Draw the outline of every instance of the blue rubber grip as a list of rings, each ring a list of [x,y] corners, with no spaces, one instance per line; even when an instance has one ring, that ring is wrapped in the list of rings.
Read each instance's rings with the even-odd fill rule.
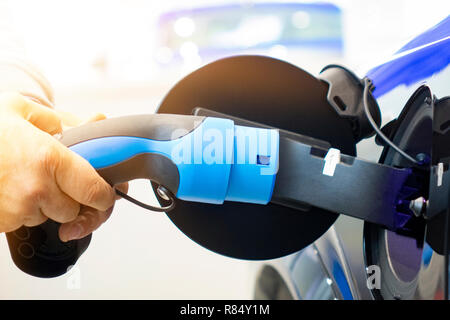
[[[179,177],[179,184],[175,194],[178,199],[207,203],[222,204],[225,200],[263,204],[270,202],[278,168],[278,158],[279,136],[277,130],[235,126],[233,121],[227,119],[208,117],[193,130],[174,140],[167,140],[163,141],[139,137],[123,136],[110,136],[91,139],[72,145],[70,149],[82,156],[97,170],[114,166],[141,154],[153,153],[161,155],[171,160],[177,166]]]

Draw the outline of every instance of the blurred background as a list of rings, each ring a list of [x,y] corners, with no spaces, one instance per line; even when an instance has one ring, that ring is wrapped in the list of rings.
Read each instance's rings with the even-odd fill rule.
[[[320,2],[288,1],[192,1],[169,0],[163,1],[125,0],[67,1],[45,0],[37,1],[15,0],[0,0],[0,9],[10,7],[8,30],[0,28],[0,38],[12,32],[20,36],[14,38],[46,75],[55,89],[56,107],[85,117],[98,111],[110,116],[154,112],[167,91],[181,78],[202,65],[222,57],[238,54],[264,54],[288,61],[315,75],[327,64],[336,63],[345,65],[360,75],[390,56],[411,38],[442,20],[450,13],[450,1],[381,0],[377,1],[339,0]],[[89,248],[72,272],[59,278],[46,280],[33,278],[20,271],[12,264],[4,235],[0,235],[0,299],[88,298],[151,299],[246,299],[252,297],[253,271],[257,262],[239,261],[210,252],[189,240],[164,215],[145,211],[120,200],[111,219],[95,234]],[[144,181],[132,182],[130,192],[139,198],[155,200],[148,183]],[[386,121],[398,114],[405,101],[397,103],[379,103]],[[376,160],[375,150],[361,145],[360,155]]]

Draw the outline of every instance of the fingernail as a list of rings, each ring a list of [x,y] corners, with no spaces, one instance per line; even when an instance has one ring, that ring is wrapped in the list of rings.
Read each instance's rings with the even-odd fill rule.
[[[78,239],[81,235],[83,231],[83,229],[81,225],[77,223],[70,228],[67,233],[67,241]]]

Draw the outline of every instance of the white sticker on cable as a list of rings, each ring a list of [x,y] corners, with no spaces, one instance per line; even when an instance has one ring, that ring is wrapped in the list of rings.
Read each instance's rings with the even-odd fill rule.
[[[341,158],[341,153],[339,149],[331,148],[330,148],[326,155],[324,159],[325,160],[325,164],[323,170],[323,174],[329,176],[334,176],[335,170],[338,163],[339,165]]]

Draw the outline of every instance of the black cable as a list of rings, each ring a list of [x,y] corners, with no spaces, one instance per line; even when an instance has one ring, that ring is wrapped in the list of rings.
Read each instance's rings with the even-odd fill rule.
[[[367,77],[362,80],[364,81],[363,102],[364,110],[365,114],[371,125],[378,135],[391,147],[401,155],[405,158],[412,162],[416,164],[421,164],[420,162],[409,155],[392,142],[381,130],[376,123],[373,118],[371,114],[369,109],[368,98],[369,90],[371,86],[371,81]]]
[[[171,201],[170,205],[162,207],[157,207],[146,204],[139,201],[116,189],[116,194],[128,201],[143,208],[151,211],[160,212],[167,212],[171,210],[175,207],[175,199],[171,196],[173,195],[167,194],[167,195]]]

